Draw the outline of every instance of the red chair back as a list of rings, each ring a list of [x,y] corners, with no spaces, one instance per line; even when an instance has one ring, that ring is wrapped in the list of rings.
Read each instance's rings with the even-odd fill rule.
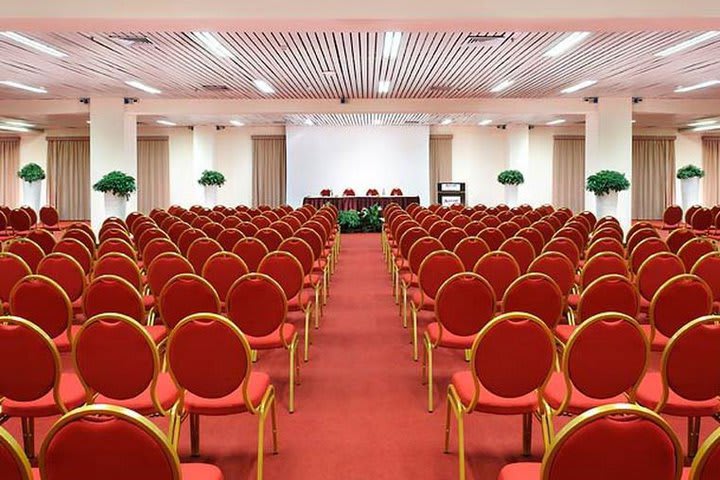
[[[448,221],[443,219],[434,223],[430,226],[428,230],[429,234],[435,238],[440,238],[441,234],[447,230],[447,229],[452,228],[452,224]]]
[[[49,278],[39,275],[29,275],[20,280],[16,285],[9,298],[9,310],[12,315],[22,318],[36,325],[52,339],[59,337],[65,332],[68,336],[68,340],[72,340],[70,332],[73,316],[72,305],[67,295],[58,284]]]
[[[690,272],[690,273],[698,276],[704,280],[708,285],[713,293],[713,298],[714,302],[720,302],[720,252],[715,251],[704,255],[697,261]]]
[[[226,302],[227,316],[244,334],[254,337],[263,337],[269,335],[279,329],[279,335],[284,343],[286,339],[282,329],[287,317],[287,300],[281,285],[270,277],[260,273],[250,273],[237,280],[230,289]]]
[[[404,231],[399,239],[398,245],[399,253],[399,258],[402,262],[408,259],[408,258],[411,247],[420,239],[428,235],[428,232],[417,226],[408,229]]]
[[[532,314],[541,319],[551,330],[558,324],[565,310],[566,304],[565,297],[556,283],[547,275],[540,273],[528,273],[518,278],[508,287],[502,300],[501,312],[505,313],[514,312],[523,312]]]
[[[440,241],[443,245],[446,250],[453,251],[460,242],[467,237],[467,234],[459,227],[454,226],[449,228],[442,232],[439,238]]]
[[[706,238],[700,237],[698,238],[694,238],[686,242],[678,251],[678,255],[685,266],[685,270],[689,272],[692,269],[699,258],[706,254],[717,251],[712,241]]]
[[[256,238],[261,241],[267,248],[270,253],[276,250],[282,242],[283,238],[279,232],[269,227],[260,229],[255,235],[255,239]]]
[[[0,276],[0,302],[9,302],[11,292],[17,283],[24,278],[32,274],[30,269],[23,259],[16,255],[8,252],[0,252],[0,272],[3,272]]]
[[[167,232],[168,236],[173,243],[178,244],[180,236],[186,231],[192,229],[190,225],[186,223],[181,221],[174,224],[170,226]]]
[[[136,251],[130,243],[124,240],[117,238],[107,238],[100,243],[97,250],[97,257],[100,258],[109,253],[120,253],[136,261],[137,257]]]
[[[647,258],[657,253],[666,252],[670,253],[670,250],[664,241],[658,238],[651,237],[643,240],[636,245],[635,249],[631,252],[629,262],[631,271],[634,273],[638,272],[640,267]]]
[[[150,241],[142,252],[143,261],[146,266],[149,266],[154,260],[158,256],[164,253],[175,253],[179,254],[180,252],[179,248],[170,240],[166,238],[158,238]]]
[[[674,254],[667,252],[660,252],[648,258],[641,266],[637,274],[636,281],[640,295],[649,302],[661,286],[669,280],[674,277],[685,273],[684,263]]]
[[[127,281],[119,277],[111,275],[105,275],[93,279],[87,287],[83,297],[83,310],[87,319],[103,313],[115,313],[125,315],[140,323],[145,323],[145,316],[146,312],[143,299],[137,289]]]
[[[712,213],[710,209],[706,207],[703,207],[694,212],[691,218],[691,224],[692,228],[696,231],[704,232],[710,229],[713,224],[714,217],[713,219]]]
[[[526,273],[528,268],[536,256],[533,246],[527,239],[520,237],[513,237],[508,239],[500,246],[499,250],[510,254],[516,261],[520,270],[521,274]]]
[[[73,238],[65,237],[56,244],[53,250],[54,252],[66,254],[75,259],[81,266],[85,274],[89,274],[92,269],[93,261],[92,253],[79,241]]]
[[[222,251],[212,255],[205,263],[202,273],[202,277],[206,279],[214,288],[223,303],[231,286],[234,281],[249,272],[248,268],[243,260],[237,255],[231,252]]]
[[[495,227],[488,227],[480,231],[477,235],[480,238],[487,244],[491,251],[498,250],[502,244],[506,239],[505,235],[502,231]]]
[[[74,239],[80,242],[88,251],[91,255],[92,258],[95,254],[96,247],[94,238],[84,230],[78,228],[74,228],[66,231],[61,239]]]
[[[594,231],[591,238],[591,243],[596,241],[600,239],[608,238],[616,240],[622,244],[623,240],[623,235],[621,231],[615,228],[608,226],[607,227],[603,227],[598,230]]]
[[[539,220],[534,222],[531,226],[540,232],[543,237],[545,243],[549,242],[552,238],[555,232],[555,227],[551,223],[546,220]]]
[[[545,242],[543,235],[536,229],[532,227],[528,226],[518,231],[516,235],[518,237],[527,239],[532,245],[536,254],[540,254],[544,248]]]
[[[480,237],[468,237],[461,240],[455,247],[454,252],[461,260],[467,272],[471,272],[479,259],[486,254],[490,252],[490,249],[486,243]]]
[[[476,335],[494,317],[496,303],[493,289],[489,283],[479,275],[470,272],[456,273],[446,280],[437,292],[435,306],[435,316],[440,326],[440,340],[442,336],[442,331],[446,330],[452,334],[459,336],[467,336]]]
[[[59,216],[57,211],[53,206],[46,205],[41,208],[39,214],[41,223],[46,226],[51,227],[57,226],[59,222]]]
[[[23,238],[18,238],[10,241],[5,250],[6,252],[14,254],[23,259],[33,273],[37,272],[38,266],[45,255],[41,247],[31,240]]]
[[[607,275],[620,275],[629,278],[630,274],[626,260],[618,254],[613,252],[600,252],[586,261],[580,274],[580,288],[584,289],[598,278]]]
[[[497,228],[502,231],[506,238],[508,239],[516,235],[516,234],[520,229],[519,225],[511,221],[507,221],[500,224]]]
[[[521,275],[519,267],[516,260],[506,252],[494,251],[482,256],[473,268],[473,272],[479,274],[489,282],[493,288],[496,300],[502,299],[511,283]]]
[[[609,312],[614,312],[624,314],[632,318],[637,318],[640,310],[640,297],[634,284],[626,277],[619,275],[606,275],[597,279],[586,287],[582,293],[578,305],[576,322],[580,324],[586,320],[598,314]]]
[[[0,428],[0,478],[7,480],[33,480],[33,475],[32,468],[28,460],[19,444],[15,440],[5,429]]]
[[[275,280],[282,288],[286,299],[291,300],[295,298],[303,288],[305,273],[301,264],[291,253],[283,251],[275,251],[267,254],[261,261],[258,267],[258,273],[264,274]]]
[[[268,249],[262,241],[254,237],[245,237],[236,243],[233,248],[232,252],[239,256],[245,263],[250,272],[256,272],[260,262],[268,252]]]
[[[680,228],[670,232],[666,240],[667,245],[673,253],[677,254],[682,246],[689,241],[696,237],[695,233],[691,229],[687,228]]]
[[[649,310],[649,317],[653,332],[658,331],[669,339],[682,327],[695,319],[712,313],[712,293],[709,287],[700,277],[689,274],[683,274],[668,280],[657,292],[653,298]]]
[[[625,249],[621,242],[615,238],[603,237],[594,240],[587,249],[585,255],[586,260],[589,259],[598,254],[610,252],[617,254],[624,258],[626,257]]]
[[[296,237],[292,237],[283,241],[281,245],[279,246],[278,251],[287,252],[297,259],[301,265],[305,276],[310,274],[314,265],[315,259],[312,249],[304,240]]]
[[[205,262],[214,254],[223,251],[222,246],[216,241],[211,238],[197,238],[189,247],[187,251],[186,257],[193,266],[194,272],[202,272]]]
[[[575,280],[575,270],[570,260],[561,253],[557,252],[546,252],[535,258],[528,268],[528,273],[542,273],[553,279],[562,293],[563,297],[567,297],[574,286]]]
[[[187,257],[187,253],[191,244],[196,240],[200,238],[206,238],[207,236],[203,231],[195,228],[191,228],[183,232],[180,236],[178,240],[177,245],[180,251],[183,256]]]
[[[158,307],[161,320],[168,329],[173,330],[182,320],[190,315],[202,313],[220,314],[221,310],[221,302],[216,291],[206,279],[191,273],[184,273],[173,277],[166,283],[159,296]]]
[[[56,243],[55,237],[52,233],[47,230],[38,228],[30,231],[26,237],[30,240],[35,242],[43,251],[46,254],[52,253],[54,247]]]
[[[218,235],[223,231],[225,227],[218,223],[210,222],[203,226],[201,229],[208,237],[213,239],[217,239]],[[213,212],[216,213],[218,212]]]
[[[29,214],[25,211],[19,208],[11,210],[8,220],[10,226],[17,232],[21,233],[26,232],[30,230],[32,226],[32,220]]]
[[[418,270],[418,282],[421,293],[423,297],[427,297],[434,300],[439,289],[446,280],[455,274],[460,273],[464,271],[464,267],[459,257],[450,251],[441,250],[430,253],[422,262]]]
[[[629,232],[629,236],[627,242],[626,248],[628,255],[632,255],[635,248],[640,242],[648,238],[660,238],[659,233],[652,227],[645,227],[634,231],[634,234]]]
[[[86,276],[80,264],[73,258],[63,253],[53,253],[43,258],[38,266],[37,273],[50,278],[59,284],[68,296],[71,302],[75,302],[82,297],[86,283]]]
[[[143,283],[142,275],[135,261],[131,258],[121,253],[111,252],[101,257],[95,264],[93,271],[93,279],[105,275],[113,275],[122,278],[131,284],[137,291],[142,291]]]
[[[664,211],[662,219],[665,226],[670,226],[670,227],[678,225],[682,220],[682,208],[677,205],[669,205]]]
[[[580,251],[574,241],[568,238],[562,237],[555,237],[548,242],[543,249],[543,253],[551,251],[559,252],[563,254],[572,262],[573,266],[577,268],[580,261]]]
[[[151,292],[157,299],[168,281],[175,276],[182,274],[195,273],[193,268],[188,260],[176,253],[168,252],[157,256],[147,268],[147,283]]]
[[[477,236],[480,231],[487,227],[483,222],[473,220],[466,225],[463,229],[467,236]]]
[[[235,228],[226,228],[217,235],[216,239],[218,243],[222,246],[223,250],[231,252],[233,248],[237,242],[246,236],[239,230]]]

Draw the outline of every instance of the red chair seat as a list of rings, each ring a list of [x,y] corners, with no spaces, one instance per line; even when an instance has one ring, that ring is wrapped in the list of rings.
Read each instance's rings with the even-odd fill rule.
[[[143,301],[146,312],[147,311],[151,310],[155,305],[155,299],[153,295],[144,295],[143,297]]]
[[[538,407],[538,400],[535,391],[519,397],[511,398],[498,397],[481,386],[479,393],[477,403],[475,410],[481,412],[494,414],[509,415],[521,414],[535,411]],[[475,389],[475,385],[472,372],[468,371],[454,373],[451,379],[451,384],[454,385],[463,403],[467,405],[471,402]]]
[[[151,326],[146,326],[144,327],[155,343],[157,344],[163,341],[167,337],[168,333],[167,328],[163,325],[155,325]]]
[[[247,411],[247,406],[240,386],[237,390],[223,397],[217,398],[205,398],[199,397],[189,392],[185,392],[185,407],[189,413],[196,413],[202,415],[225,415],[237,413],[241,413]],[[258,405],[270,383],[270,376],[261,372],[251,372],[248,381],[248,397],[254,405]]]
[[[690,416],[710,416],[716,413],[720,412],[720,400],[716,398],[708,401],[694,401],[683,398],[670,390],[667,402],[662,412],[669,415],[685,417]],[[637,402],[642,405],[652,409],[655,407],[662,394],[662,381],[660,372],[649,372],[645,376],[637,391]]]
[[[306,288],[315,287],[322,279],[323,278],[321,274],[315,273],[311,273],[307,275],[306,274],[304,281],[303,287]]]
[[[135,411],[143,415],[149,415],[157,413],[152,401],[150,387],[139,395],[130,399],[124,400],[111,399],[102,395],[97,396],[94,403],[99,404],[109,404],[124,407]],[[158,377],[156,388],[157,397],[160,404],[165,410],[171,409],[178,397],[178,391],[171,377],[168,373],[161,373]]]
[[[82,297],[81,297],[72,302],[73,313],[77,314],[82,313],[83,309],[82,302]]]
[[[474,335],[466,336],[459,336],[452,333],[445,328],[442,333],[441,341],[438,345],[443,347],[459,349],[470,349],[474,341],[475,337]],[[433,344],[436,344],[440,338],[440,327],[438,322],[432,322],[427,327],[427,332]]]
[[[421,294],[420,289],[414,289],[410,291],[410,300],[417,308],[418,306],[423,310],[430,311],[434,311],[435,307],[435,300],[423,295],[421,300]]]
[[[39,399],[27,402],[19,402],[8,399],[5,399],[2,404],[3,413],[10,416],[27,417],[44,417],[58,415],[61,413],[58,409],[55,402],[52,390]],[[60,382],[60,395],[67,409],[70,410],[77,408],[85,403],[85,391],[79,379],[75,374],[69,373],[63,373]]]
[[[66,331],[65,331],[57,337],[53,339],[55,345],[61,353],[70,352],[72,347]],[[71,325],[71,332],[73,339],[81,327],[81,325]]]
[[[663,351],[669,340],[669,339],[660,332],[656,330],[655,335],[651,343],[651,351]],[[648,324],[639,325],[643,331],[648,339],[650,339],[651,331],[651,326]]]
[[[519,463],[513,463],[504,466],[500,472],[497,480],[541,480],[541,463],[521,462]]]
[[[401,282],[411,287],[419,287],[417,275],[408,270],[401,272],[400,277]]]
[[[556,325],[554,333],[556,337],[563,343],[567,343],[570,337],[575,330],[576,326],[564,324]]]
[[[580,296],[579,294],[569,294],[567,298],[567,303],[568,305],[571,309],[576,310],[579,304]]]
[[[285,343],[289,344],[291,341],[293,336],[296,332],[295,326],[291,324],[285,324],[283,327],[283,334],[285,337],[285,342],[283,342],[280,336],[280,327],[270,334],[262,337],[257,337],[246,335],[246,337],[251,348],[257,350],[270,349],[283,347]]]
[[[303,290],[297,296],[293,298],[288,301],[288,311],[305,311],[312,302],[314,298],[314,294],[311,295],[310,292]]]
[[[640,299],[640,311],[646,314],[649,310],[651,301],[647,300],[641,296]]]
[[[220,469],[214,465],[197,463],[180,464],[181,476],[182,480],[223,480],[223,475]]]
[[[575,388],[573,389],[569,404],[566,408],[566,411],[576,415],[596,407],[612,403],[620,403],[627,402],[627,397],[623,394],[605,399],[596,399],[585,395]],[[555,372],[552,375],[544,391],[544,396],[549,405],[554,409],[558,409],[561,405],[566,395],[566,385],[564,375],[560,372]]]

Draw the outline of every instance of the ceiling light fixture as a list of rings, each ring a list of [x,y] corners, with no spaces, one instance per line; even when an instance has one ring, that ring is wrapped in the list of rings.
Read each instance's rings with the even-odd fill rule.
[[[271,94],[275,93],[275,91],[273,87],[266,81],[261,79],[254,79],[253,83],[257,89],[261,91],[262,93]]]
[[[491,89],[492,94],[493,93],[497,93],[502,91],[510,87],[514,82],[514,80],[504,80]]]
[[[452,123],[454,121],[450,118],[445,118],[439,123],[442,125],[448,125]]]
[[[221,58],[229,58],[233,57],[233,53],[220,42],[212,32],[192,32],[192,36],[207,50],[214,55]]]
[[[693,122],[688,124],[689,127],[698,127],[712,125],[716,124],[719,120],[715,120],[709,119],[711,120],[701,120]]]
[[[308,118],[304,120],[304,124],[307,126],[313,126],[314,124],[314,122],[309,118]]]
[[[18,43],[22,44],[39,51],[58,58],[66,57],[67,54],[49,46],[37,41],[24,36],[15,32],[5,31],[0,32],[0,36],[8,38]]]
[[[173,122],[166,120],[162,120],[156,120],[156,123],[161,125],[168,126],[176,126],[177,124]]]
[[[0,84],[10,87],[24,90],[29,91],[35,93],[47,93],[47,89],[40,87],[35,87],[31,86],[21,83],[13,81],[0,81]]]
[[[130,80],[125,82],[128,86],[153,94],[160,94],[161,90],[147,85],[139,81],[135,80]]]
[[[560,91],[564,94],[573,93],[578,91],[589,87],[596,84],[598,82],[595,80],[586,80],[574,85],[566,88]]]
[[[665,57],[681,51],[720,35],[720,31],[709,31],[699,35],[656,53],[655,55],[661,57]]]
[[[241,127],[245,125],[245,123],[239,120],[230,120],[231,125],[239,127]]]
[[[16,126],[5,124],[0,124],[0,130],[10,131],[15,132],[30,132],[29,128]]]
[[[694,132],[699,132],[720,129],[720,125],[705,125],[707,126],[702,126],[696,127],[691,130]]]
[[[681,86],[677,87],[674,91],[676,93],[682,93],[713,86],[720,85],[720,80],[710,80],[693,85],[685,87]]]
[[[551,57],[557,57],[568,51],[581,42],[590,35],[590,32],[573,32],[558,42],[552,47],[544,53],[544,56]]]
[[[390,88],[390,82],[386,80],[383,80],[378,82],[378,92],[381,93],[388,93]]]
[[[383,58],[395,58],[399,51],[400,44],[402,33],[400,32],[385,32],[384,40],[383,45]]]
[[[549,126],[558,125],[566,122],[566,120],[564,119],[558,119],[556,120],[550,121],[545,124]]]
[[[477,124],[481,126],[486,126],[491,124],[492,122],[492,120],[490,119],[483,119]]]

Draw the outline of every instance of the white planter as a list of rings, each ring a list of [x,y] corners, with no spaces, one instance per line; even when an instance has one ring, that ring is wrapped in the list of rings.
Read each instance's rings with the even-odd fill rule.
[[[210,208],[211,208],[217,205],[217,201],[218,187],[217,185],[210,185],[208,186],[204,186],[204,206]]]
[[[39,179],[38,181],[31,182],[23,181],[23,203],[26,205],[31,207],[35,212],[39,212],[41,199],[41,191],[42,183]]]
[[[687,211],[691,206],[699,204],[699,191],[700,177],[692,177],[692,178],[681,179],[682,205],[683,211]]]
[[[518,205],[518,195],[519,185],[508,185],[510,184],[504,186],[505,190],[505,204],[510,207],[514,207]]]
[[[611,216],[617,219],[618,192],[610,192],[605,195],[596,195],[596,215],[598,219],[607,216]]]
[[[112,217],[117,217],[122,219],[126,219],[126,209],[127,201],[124,197],[115,195],[109,192],[105,192],[104,196],[105,214],[105,218]]]

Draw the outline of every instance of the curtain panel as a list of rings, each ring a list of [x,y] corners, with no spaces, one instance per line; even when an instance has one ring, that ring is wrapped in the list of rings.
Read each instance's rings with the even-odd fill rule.
[[[702,137],[703,167],[705,174],[703,185],[704,199],[705,205],[711,206],[720,204],[720,137]]]
[[[47,158],[48,162],[48,202],[56,207],[62,220],[88,220],[90,216],[90,143],[88,137],[60,137],[56,138],[48,138]]]
[[[634,137],[632,145],[632,219],[660,219],[666,207],[674,202],[675,172],[675,137]]]
[[[553,205],[560,207],[566,207],[575,212],[580,212],[584,210],[585,200],[585,136],[555,136],[553,144]]]
[[[430,203],[437,203],[437,182],[447,182],[452,181],[452,135],[430,135],[429,140],[429,169]]]
[[[138,211],[148,214],[153,208],[168,208],[170,203],[169,145],[168,137],[139,137],[137,143],[137,161]]]
[[[275,207],[286,203],[286,136],[252,136],[252,142],[253,160],[252,164],[253,172],[252,195],[253,206],[264,205]]]
[[[0,205],[12,207],[17,206],[19,198],[19,189],[20,181],[17,175],[19,169],[20,159],[20,137],[2,137],[0,140]]]

